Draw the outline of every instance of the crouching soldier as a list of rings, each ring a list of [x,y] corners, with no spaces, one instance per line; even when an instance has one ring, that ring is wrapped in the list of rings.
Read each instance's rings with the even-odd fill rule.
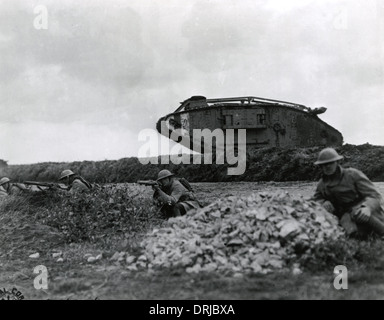
[[[156,204],[162,207],[161,211],[168,217],[175,217],[185,215],[188,211],[192,209],[201,207],[192,190],[188,190],[186,182],[184,184],[179,180],[175,179],[174,174],[167,170],[161,170],[158,174],[157,183],[159,184],[152,186],[155,191],[153,197]]]
[[[0,179],[0,196],[17,195],[21,194],[21,193],[26,191],[27,189],[24,184],[18,183],[12,183],[10,179],[6,177],[2,177],[4,178]]]
[[[372,232],[384,237],[384,203],[381,195],[374,185],[363,172],[353,168],[344,168],[339,165],[339,161],[344,158],[332,148],[325,148],[319,153],[318,158],[315,164],[320,166],[323,175],[317,186],[313,199],[321,203],[326,210],[335,215],[340,219],[340,223],[344,228],[348,235],[366,236]]]
[[[82,177],[67,169],[67,170],[62,171],[61,175],[60,176],[59,181],[63,182],[67,187],[69,192],[72,193],[82,192],[86,192],[92,189],[92,185]]]

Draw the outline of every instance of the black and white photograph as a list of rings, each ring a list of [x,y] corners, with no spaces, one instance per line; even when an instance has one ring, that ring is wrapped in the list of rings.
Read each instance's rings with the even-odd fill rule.
[[[384,2],[380,0],[109,0],[0,0],[0,300],[126,300],[139,316],[202,317],[219,315],[243,319],[253,300],[382,300],[384,295]]]

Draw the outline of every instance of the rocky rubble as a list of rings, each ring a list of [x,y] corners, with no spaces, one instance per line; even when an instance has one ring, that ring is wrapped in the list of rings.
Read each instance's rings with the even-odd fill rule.
[[[129,268],[133,270],[145,267],[151,269],[175,267],[184,267],[188,273],[197,273],[202,271],[240,274],[246,272],[265,273],[286,267],[288,261],[294,261],[297,250],[310,250],[311,246],[330,239],[334,240],[344,235],[343,231],[337,224],[337,220],[315,202],[299,198],[292,198],[287,192],[273,195],[266,193],[256,193],[248,196],[230,197],[219,200],[204,208],[197,211],[193,211],[182,217],[173,218],[169,219],[165,227],[152,230],[141,244],[145,252],[135,261],[131,260]]]

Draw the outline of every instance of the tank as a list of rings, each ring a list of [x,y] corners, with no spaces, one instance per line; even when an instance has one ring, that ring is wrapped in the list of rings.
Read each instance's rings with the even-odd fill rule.
[[[340,132],[322,120],[318,116],[326,111],[325,106],[313,109],[300,104],[251,96],[241,97],[207,99],[203,96],[192,96],[181,103],[175,111],[159,119],[156,126],[158,132],[191,149],[197,151],[195,147],[194,129],[208,129],[212,131],[221,128],[226,136],[228,129],[233,129],[235,144],[239,143],[237,138],[238,129],[246,129],[246,147],[258,148],[263,147],[297,147],[330,146],[336,147],[343,145],[343,137]],[[205,146],[200,136],[199,137],[201,146]]]

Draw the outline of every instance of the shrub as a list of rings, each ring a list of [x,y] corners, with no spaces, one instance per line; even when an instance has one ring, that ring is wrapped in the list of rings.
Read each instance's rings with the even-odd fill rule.
[[[66,192],[54,191],[49,190],[45,191],[33,192],[26,196],[28,205],[23,206],[23,210],[28,212],[37,222],[57,229],[64,235],[66,242],[78,242],[85,241],[96,242],[112,235],[121,235],[128,239],[136,238],[154,226],[159,224],[163,220],[157,209],[153,206],[150,193],[146,194],[141,186],[123,186],[109,185],[88,193],[80,193],[76,195],[71,195]]]

